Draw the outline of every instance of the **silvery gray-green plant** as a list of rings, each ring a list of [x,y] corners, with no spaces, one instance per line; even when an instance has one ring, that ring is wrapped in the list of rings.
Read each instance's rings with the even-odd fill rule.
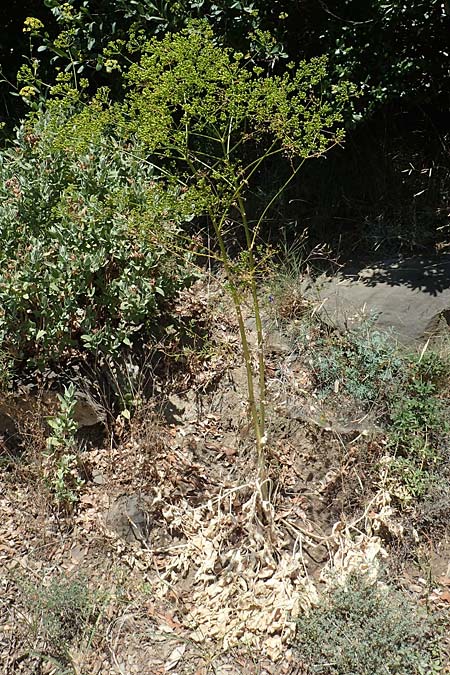
[[[70,510],[78,500],[80,490],[84,482],[79,474],[76,434],[78,426],[74,418],[76,402],[76,393],[74,385],[70,385],[64,388],[63,394],[57,394],[59,408],[55,414],[47,420],[51,432],[47,439],[48,463],[47,482],[58,506]]]

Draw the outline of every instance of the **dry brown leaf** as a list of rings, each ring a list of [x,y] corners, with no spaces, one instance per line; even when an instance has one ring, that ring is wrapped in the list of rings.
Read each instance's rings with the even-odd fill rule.
[[[70,551],[70,555],[72,559],[73,562],[77,563],[81,562],[86,555],[88,549],[87,547],[83,548],[83,549],[76,545],[75,544]]]
[[[156,613],[157,616],[164,621],[166,625],[175,630],[179,630],[183,628],[182,624],[175,619],[171,613],[168,612],[163,614],[161,613]]]
[[[186,644],[180,644],[182,645],[177,645],[171,653],[168,659],[165,664],[164,668],[165,672],[169,672],[175,668],[178,664],[185,652],[186,648]]]
[[[440,600],[447,603],[450,603],[450,591],[446,590],[441,594],[440,593],[439,600]]]

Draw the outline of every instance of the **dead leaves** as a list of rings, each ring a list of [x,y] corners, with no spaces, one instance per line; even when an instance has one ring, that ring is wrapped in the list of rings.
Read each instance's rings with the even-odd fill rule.
[[[278,549],[274,558],[273,541],[283,539],[282,532],[270,532],[257,520],[257,490],[253,491],[247,501],[239,508],[235,490],[194,509],[186,501],[177,505],[169,504],[160,511],[168,526],[182,530],[186,544],[179,549],[168,551],[158,579],[153,580],[156,594],[162,598],[186,576],[190,578],[190,593],[185,602],[186,612],[182,622],[191,629],[190,637],[194,642],[203,643],[211,639],[219,641],[225,649],[243,644],[260,650],[276,661],[295,634],[295,617],[316,602],[318,597],[315,587],[304,574],[304,567],[300,553],[294,554]]]

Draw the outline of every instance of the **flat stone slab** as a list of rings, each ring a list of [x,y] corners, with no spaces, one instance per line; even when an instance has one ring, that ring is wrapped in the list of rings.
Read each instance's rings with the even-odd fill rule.
[[[417,256],[409,259],[397,258],[380,262],[373,266],[360,269],[348,267],[343,269],[335,276],[323,275],[313,282],[309,281],[304,293],[310,298],[320,302],[320,313],[323,318],[344,329],[354,327],[369,317],[373,317],[375,327],[380,330],[393,332],[398,339],[404,343],[426,339],[430,336],[449,330],[450,318],[450,255],[445,254],[438,256]]]

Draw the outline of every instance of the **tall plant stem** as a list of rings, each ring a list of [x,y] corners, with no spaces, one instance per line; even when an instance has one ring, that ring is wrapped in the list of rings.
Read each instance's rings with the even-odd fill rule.
[[[242,310],[242,304],[239,290],[235,280],[235,276],[231,265],[222,234],[222,228],[225,217],[225,213],[219,221],[211,213],[211,219],[219,247],[225,272],[227,277],[234,306],[238,322],[240,337],[243,353],[247,379],[248,399],[248,403],[254,431],[255,435],[257,455],[257,472],[260,483],[261,495],[264,501],[269,500],[269,487],[267,477],[266,463],[264,447],[265,445],[264,430],[264,426],[261,422],[261,418],[256,401],[253,374],[251,350],[249,344],[244,320]]]
[[[223,207],[222,213],[219,220],[211,210],[209,214],[219,247],[221,259],[229,285],[232,299],[237,317],[247,379],[248,403],[255,437],[257,453],[257,472],[260,483],[261,495],[264,501],[269,499],[269,494],[264,447],[266,441],[264,433],[264,415],[262,418],[256,402],[252,363],[252,356],[242,311],[242,305],[240,293],[227,250],[223,235],[223,228],[232,205],[235,200],[241,200],[245,222],[247,244],[251,243],[250,231],[245,211],[245,206],[241,196],[239,188],[236,181],[234,192],[231,198]],[[184,158],[194,176],[195,168],[187,152]],[[220,140],[225,157],[228,162],[227,150],[222,139]],[[256,287],[256,282],[253,296],[257,303]],[[264,377],[264,366],[258,375]],[[261,326],[258,341],[262,338],[262,328]],[[259,304],[257,304],[258,315],[260,321],[259,310]],[[252,279],[254,282],[254,275],[252,271]],[[253,255],[250,249],[251,260]],[[260,390],[260,403],[262,398]]]
[[[238,194],[237,200],[246,239],[249,266],[250,270],[250,281],[252,300],[257,336],[257,344],[259,379],[259,426],[263,439],[265,439],[265,415],[266,395],[265,372],[264,338],[259,300],[257,292],[255,261],[253,251],[252,237],[249,225],[244,201],[241,194]]]

